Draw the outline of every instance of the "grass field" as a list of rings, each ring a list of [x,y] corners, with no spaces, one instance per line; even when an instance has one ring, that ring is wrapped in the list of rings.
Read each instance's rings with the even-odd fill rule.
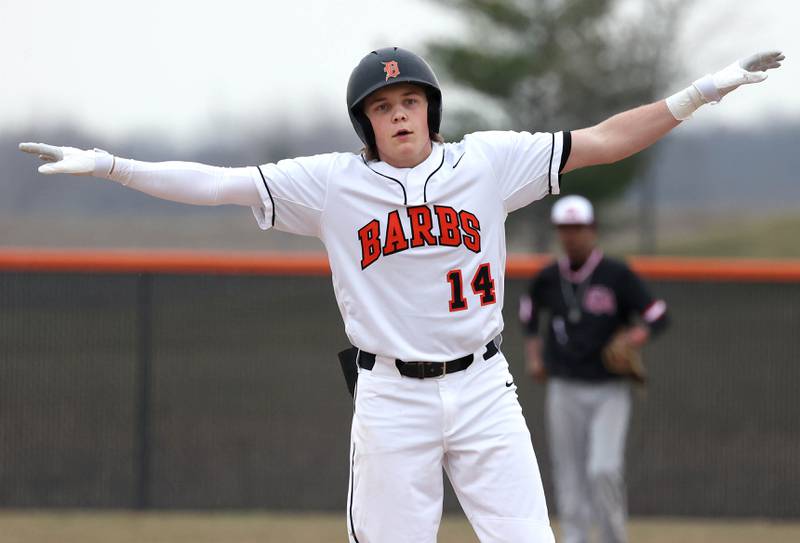
[[[654,254],[702,257],[763,258],[800,258],[800,246],[797,242],[797,233],[800,229],[800,214],[792,214],[758,217],[736,216],[709,219],[703,216],[685,215],[666,217],[658,229],[658,242]],[[600,229],[600,243],[610,254],[638,254],[641,250],[638,239],[639,229],[637,223],[623,222],[611,228]]]
[[[332,514],[271,514],[254,512],[242,513],[201,513],[57,512],[1,511],[0,516],[0,543],[262,543],[321,543],[346,541],[343,516]],[[700,520],[659,518],[655,519],[635,519],[630,522],[630,540],[634,543],[736,543],[755,542],[786,543],[800,541],[800,522],[771,522],[759,520]],[[477,539],[465,519],[459,515],[444,518],[439,535],[438,543],[476,543]]]
[[[664,241],[659,248],[659,254],[671,255],[767,258],[800,258],[800,245],[797,241],[797,233],[800,229],[800,217],[792,215],[746,221],[732,222],[722,222],[699,233],[689,236],[677,237]]]

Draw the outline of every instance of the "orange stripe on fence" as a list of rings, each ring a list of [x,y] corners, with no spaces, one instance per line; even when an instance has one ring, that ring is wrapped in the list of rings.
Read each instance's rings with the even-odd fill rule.
[[[280,252],[276,253],[209,251],[125,250],[57,250],[35,249],[0,249],[0,271],[104,273],[220,274],[281,275],[299,275],[325,276],[331,273],[326,255],[319,253]],[[661,257],[632,257],[628,260],[634,270],[650,279],[696,281],[771,282],[800,282],[800,260],[728,259]],[[553,259],[549,255],[509,255],[506,272],[507,278],[528,279]]]
[[[656,279],[705,281],[782,282],[800,282],[800,260],[720,259],[706,259],[637,257],[630,260],[632,266],[636,271],[649,278]]]
[[[636,272],[649,279],[694,281],[767,282],[800,282],[800,260],[736,259],[673,257],[650,257],[637,256],[626,259]],[[510,255],[507,264],[507,278],[528,278],[553,259],[553,257]]]

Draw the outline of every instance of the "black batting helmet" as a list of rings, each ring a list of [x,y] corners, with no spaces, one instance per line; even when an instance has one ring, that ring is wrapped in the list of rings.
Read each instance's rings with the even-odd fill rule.
[[[374,149],[375,143],[374,133],[370,122],[363,111],[363,101],[370,94],[387,86],[402,83],[409,83],[421,85],[425,89],[428,101],[428,125],[430,133],[439,133],[442,113],[441,92],[438,81],[432,69],[423,58],[399,47],[388,47],[373,51],[363,58],[350,75],[347,90],[347,102],[350,119],[357,134],[365,145]]]

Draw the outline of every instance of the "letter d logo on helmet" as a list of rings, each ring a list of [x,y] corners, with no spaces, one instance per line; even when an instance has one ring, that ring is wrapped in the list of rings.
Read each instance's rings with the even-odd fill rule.
[[[363,100],[372,93],[387,86],[403,83],[417,84],[424,88],[428,99],[428,125],[430,133],[439,133],[442,111],[441,91],[438,80],[433,71],[426,61],[414,53],[398,47],[389,47],[373,51],[364,57],[352,72],[347,86],[347,103],[350,119],[357,134],[363,143],[371,148],[376,144],[371,124],[363,111]]]
[[[398,76],[400,72],[397,61],[390,61],[388,62],[383,62],[384,67],[384,71],[386,74],[386,82],[390,78],[394,78]]]

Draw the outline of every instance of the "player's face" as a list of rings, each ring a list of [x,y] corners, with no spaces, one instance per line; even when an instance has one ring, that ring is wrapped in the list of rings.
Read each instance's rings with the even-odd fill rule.
[[[428,126],[428,102],[424,90],[416,85],[406,84],[398,84],[386,87],[372,94],[365,100],[364,110],[372,126],[380,159],[393,166],[400,168],[414,167],[422,162],[429,156],[432,149]]]
[[[565,253],[571,262],[581,263],[586,260],[596,246],[597,238],[596,227],[589,225],[562,225],[557,228],[560,243]]]

